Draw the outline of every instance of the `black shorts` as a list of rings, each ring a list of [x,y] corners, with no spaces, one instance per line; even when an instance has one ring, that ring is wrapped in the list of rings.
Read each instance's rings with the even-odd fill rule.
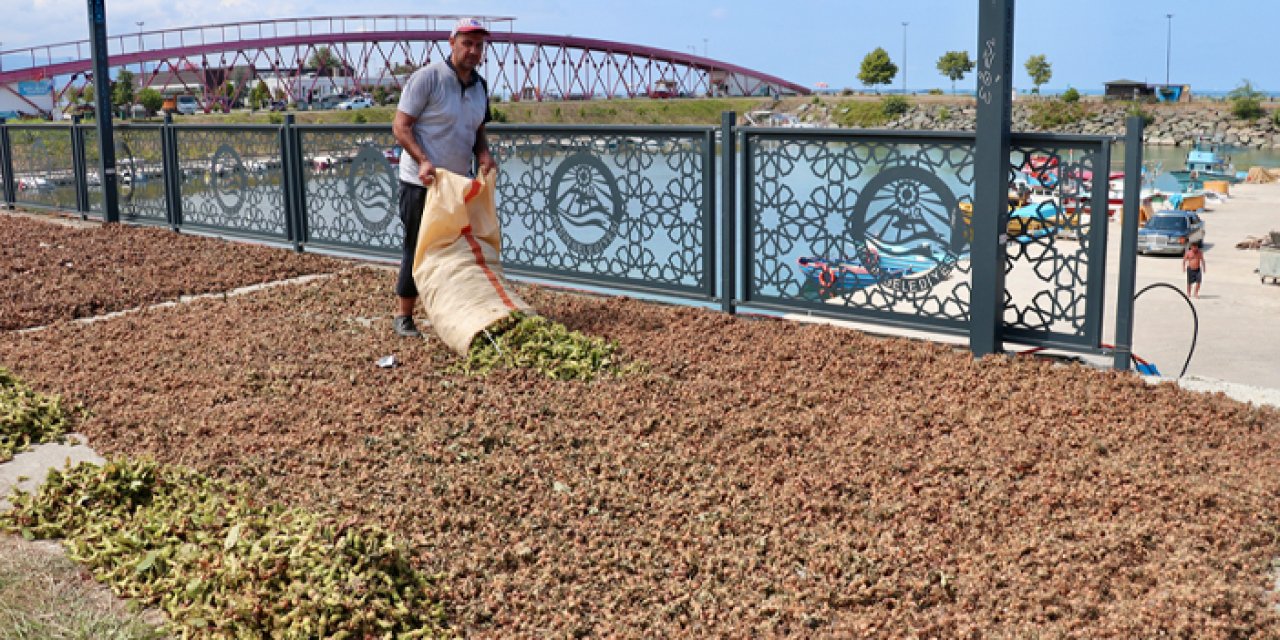
[[[1195,284],[1200,284],[1202,281],[1202,270],[1198,268],[1188,268],[1186,272],[1188,285]]]
[[[405,234],[402,253],[402,257],[395,290],[396,296],[408,298],[418,298],[418,291],[412,275],[412,270],[421,218],[427,194],[427,188],[402,181],[400,181],[399,216],[404,226]]]

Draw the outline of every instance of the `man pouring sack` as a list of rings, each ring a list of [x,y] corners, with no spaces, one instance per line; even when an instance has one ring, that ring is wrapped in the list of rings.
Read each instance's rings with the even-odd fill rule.
[[[421,218],[429,189],[435,185],[437,169],[445,169],[461,176],[470,176],[474,157],[483,175],[497,169],[485,136],[485,125],[490,119],[487,84],[476,70],[482,60],[488,31],[477,18],[459,20],[452,30],[449,40],[451,51],[447,59],[435,62],[415,71],[404,85],[393,122],[393,135],[403,150],[399,165],[400,194],[399,214],[405,229],[404,247],[395,290],[399,304],[392,324],[396,333],[406,337],[421,337],[413,318],[419,292],[413,277],[413,268]]]
[[[481,61],[488,32],[479,20],[467,17],[454,26],[449,42],[452,48],[448,59],[417,70],[405,84],[393,125],[394,135],[404,149],[399,169],[401,184],[400,213],[405,229],[405,244],[396,287],[398,307],[393,326],[399,336],[420,337],[413,315],[419,295],[436,335],[458,354],[466,356],[474,339],[484,330],[518,312],[526,314],[533,311],[504,281],[500,259],[502,235],[495,204],[496,166],[485,137],[485,123],[490,119],[486,84],[475,70]],[[480,169],[480,177],[470,177],[473,157]]]

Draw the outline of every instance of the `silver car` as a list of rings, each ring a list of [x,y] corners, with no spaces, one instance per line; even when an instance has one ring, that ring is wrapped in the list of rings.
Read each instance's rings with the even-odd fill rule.
[[[1194,212],[1173,210],[1159,211],[1139,230],[1137,244],[1139,253],[1165,254],[1182,255],[1188,245],[1194,242],[1203,242],[1205,235],[1205,224],[1202,218]]]

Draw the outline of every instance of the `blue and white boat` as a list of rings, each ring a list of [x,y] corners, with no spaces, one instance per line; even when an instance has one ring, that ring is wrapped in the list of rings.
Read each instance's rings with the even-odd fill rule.
[[[1205,181],[1226,181],[1232,184],[1239,183],[1241,179],[1228,157],[1224,157],[1218,144],[1203,138],[1196,141],[1187,156],[1186,169],[1167,172],[1177,179],[1184,191],[1202,189]]]

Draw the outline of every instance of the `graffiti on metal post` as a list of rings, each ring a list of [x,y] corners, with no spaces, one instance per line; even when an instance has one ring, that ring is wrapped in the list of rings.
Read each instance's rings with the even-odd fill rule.
[[[981,68],[978,75],[980,83],[978,94],[980,99],[986,104],[991,104],[992,98],[991,88],[993,84],[1000,81],[1001,76],[993,74],[996,41],[994,37],[988,39],[984,46]]]

